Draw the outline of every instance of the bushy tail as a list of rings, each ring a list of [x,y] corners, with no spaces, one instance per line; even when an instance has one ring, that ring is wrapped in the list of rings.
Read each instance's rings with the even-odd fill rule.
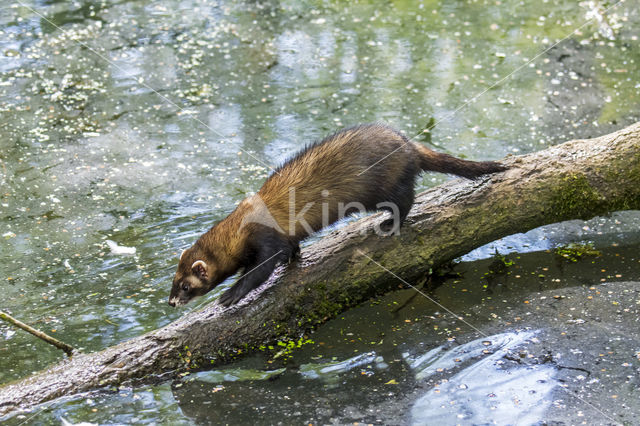
[[[461,176],[469,179],[473,179],[485,174],[489,174],[506,170],[505,166],[497,162],[487,161],[479,162],[460,159],[448,154],[436,152],[420,144],[414,143],[420,157],[420,167],[425,171],[433,171]]]

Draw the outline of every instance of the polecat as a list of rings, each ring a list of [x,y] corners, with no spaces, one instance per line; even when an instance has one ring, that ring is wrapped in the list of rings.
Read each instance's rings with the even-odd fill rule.
[[[472,179],[485,174],[501,171],[506,168],[500,163],[466,161],[447,154],[435,152],[422,145],[412,142],[395,130],[382,124],[366,124],[339,131],[321,141],[308,146],[277,169],[266,181],[257,194],[243,200],[230,215],[215,225],[198,239],[193,246],[182,253],[174,280],[169,300],[171,306],[184,305],[194,297],[203,295],[240,269],[244,272],[234,285],[220,297],[220,303],[227,306],[235,303],[266,280],[278,264],[292,259],[299,251],[299,242],[312,233],[356,211],[388,210],[393,218],[382,223],[396,232],[413,204],[415,178],[422,170],[449,173]]]

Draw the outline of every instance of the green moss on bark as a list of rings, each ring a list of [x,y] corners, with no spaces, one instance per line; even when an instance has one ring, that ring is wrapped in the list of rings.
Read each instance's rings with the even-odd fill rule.
[[[551,205],[555,215],[559,221],[571,218],[575,218],[588,219],[599,213],[602,204],[605,199],[592,186],[586,177],[580,174],[564,177],[555,195],[551,200]]]
[[[629,164],[624,166],[624,172],[621,172],[620,167],[609,167],[607,170],[607,179],[613,182],[617,182],[622,191],[622,194],[614,198],[614,203],[610,210],[625,210],[640,209],[640,154],[631,157],[624,161]]]

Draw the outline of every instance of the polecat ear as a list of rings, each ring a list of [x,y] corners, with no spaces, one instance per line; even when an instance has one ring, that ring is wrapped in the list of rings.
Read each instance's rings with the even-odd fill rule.
[[[192,270],[196,276],[197,276],[201,279],[206,280],[208,279],[207,266],[205,262],[201,260],[198,260],[194,262],[192,266]]]
[[[184,249],[181,253],[179,260],[183,260],[182,259],[184,255],[187,250],[188,249]]]

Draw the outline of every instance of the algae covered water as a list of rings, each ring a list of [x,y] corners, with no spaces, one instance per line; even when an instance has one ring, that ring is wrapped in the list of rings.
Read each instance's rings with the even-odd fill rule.
[[[217,295],[177,311],[165,303],[179,253],[213,223],[227,215],[241,199],[257,191],[274,166],[305,145],[347,125],[382,120],[435,149],[470,159],[499,159],[507,155],[535,151],[566,140],[601,135],[638,120],[639,91],[638,2],[384,2],[72,1],[6,1],[0,9],[0,281],[4,295],[2,307],[18,318],[84,350],[92,352],[166,324]],[[640,280],[638,214],[630,211],[591,221],[561,224],[502,241],[460,259],[462,277],[449,280],[436,290],[443,305],[464,313],[486,336],[453,321],[427,300],[402,291],[331,321],[311,335],[313,342],[286,359],[260,355],[179,381],[143,388],[121,388],[54,404],[11,421],[58,425],[61,418],[99,423],[341,423],[354,421],[428,423],[429,418],[449,419],[432,387],[446,376],[421,374],[428,365],[417,361],[435,349],[473,367],[487,347],[515,353],[554,334],[543,318],[559,318],[550,309],[535,322],[524,322],[526,311],[507,315],[538,292],[549,301],[577,298],[609,293],[605,283]],[[634,333],[617,331],[593,358],[580,358],[581,344],[567,349],[568,365],[551,353],[554,369],[526,376],[551,385],[533,389],[541,398],[519,395],[522,407],[545,407],[522,418],[543,420],[558,415],[558,373],[583,361],[591,375],[575,370],[581,393],[567,405],[600,422],[633,420],[638,408],[633,401],[638,346]],[[62,352],[0,323],[0,383],[23,377],[62,358]],[[630,298],[605,302],[618,310],[594,315],[593,324],[616,318],[633,330],[634,286],[614,288]],[[559,264],[554,250],[572,242],[590,242],[602,256]],[[477,422],[490,417],[480,395],[449,385],[438,392],[460,402],[464,396]],[[610,394],[584,387],[609,359],[616,368],[611,389],[623,389]],[[518,257],[504,277],[487,276],[496,251]],[[448,177],[429,173],[419,179],[421,190],[445,181]],[[486,307],[488,292],[503,292],[505,301]],[[137,249],[132,255],[113,251],[106,241]],[[479,356],[466,358],[451,351],[458,344]],[[545,359],[532,349],[532,359]]]

